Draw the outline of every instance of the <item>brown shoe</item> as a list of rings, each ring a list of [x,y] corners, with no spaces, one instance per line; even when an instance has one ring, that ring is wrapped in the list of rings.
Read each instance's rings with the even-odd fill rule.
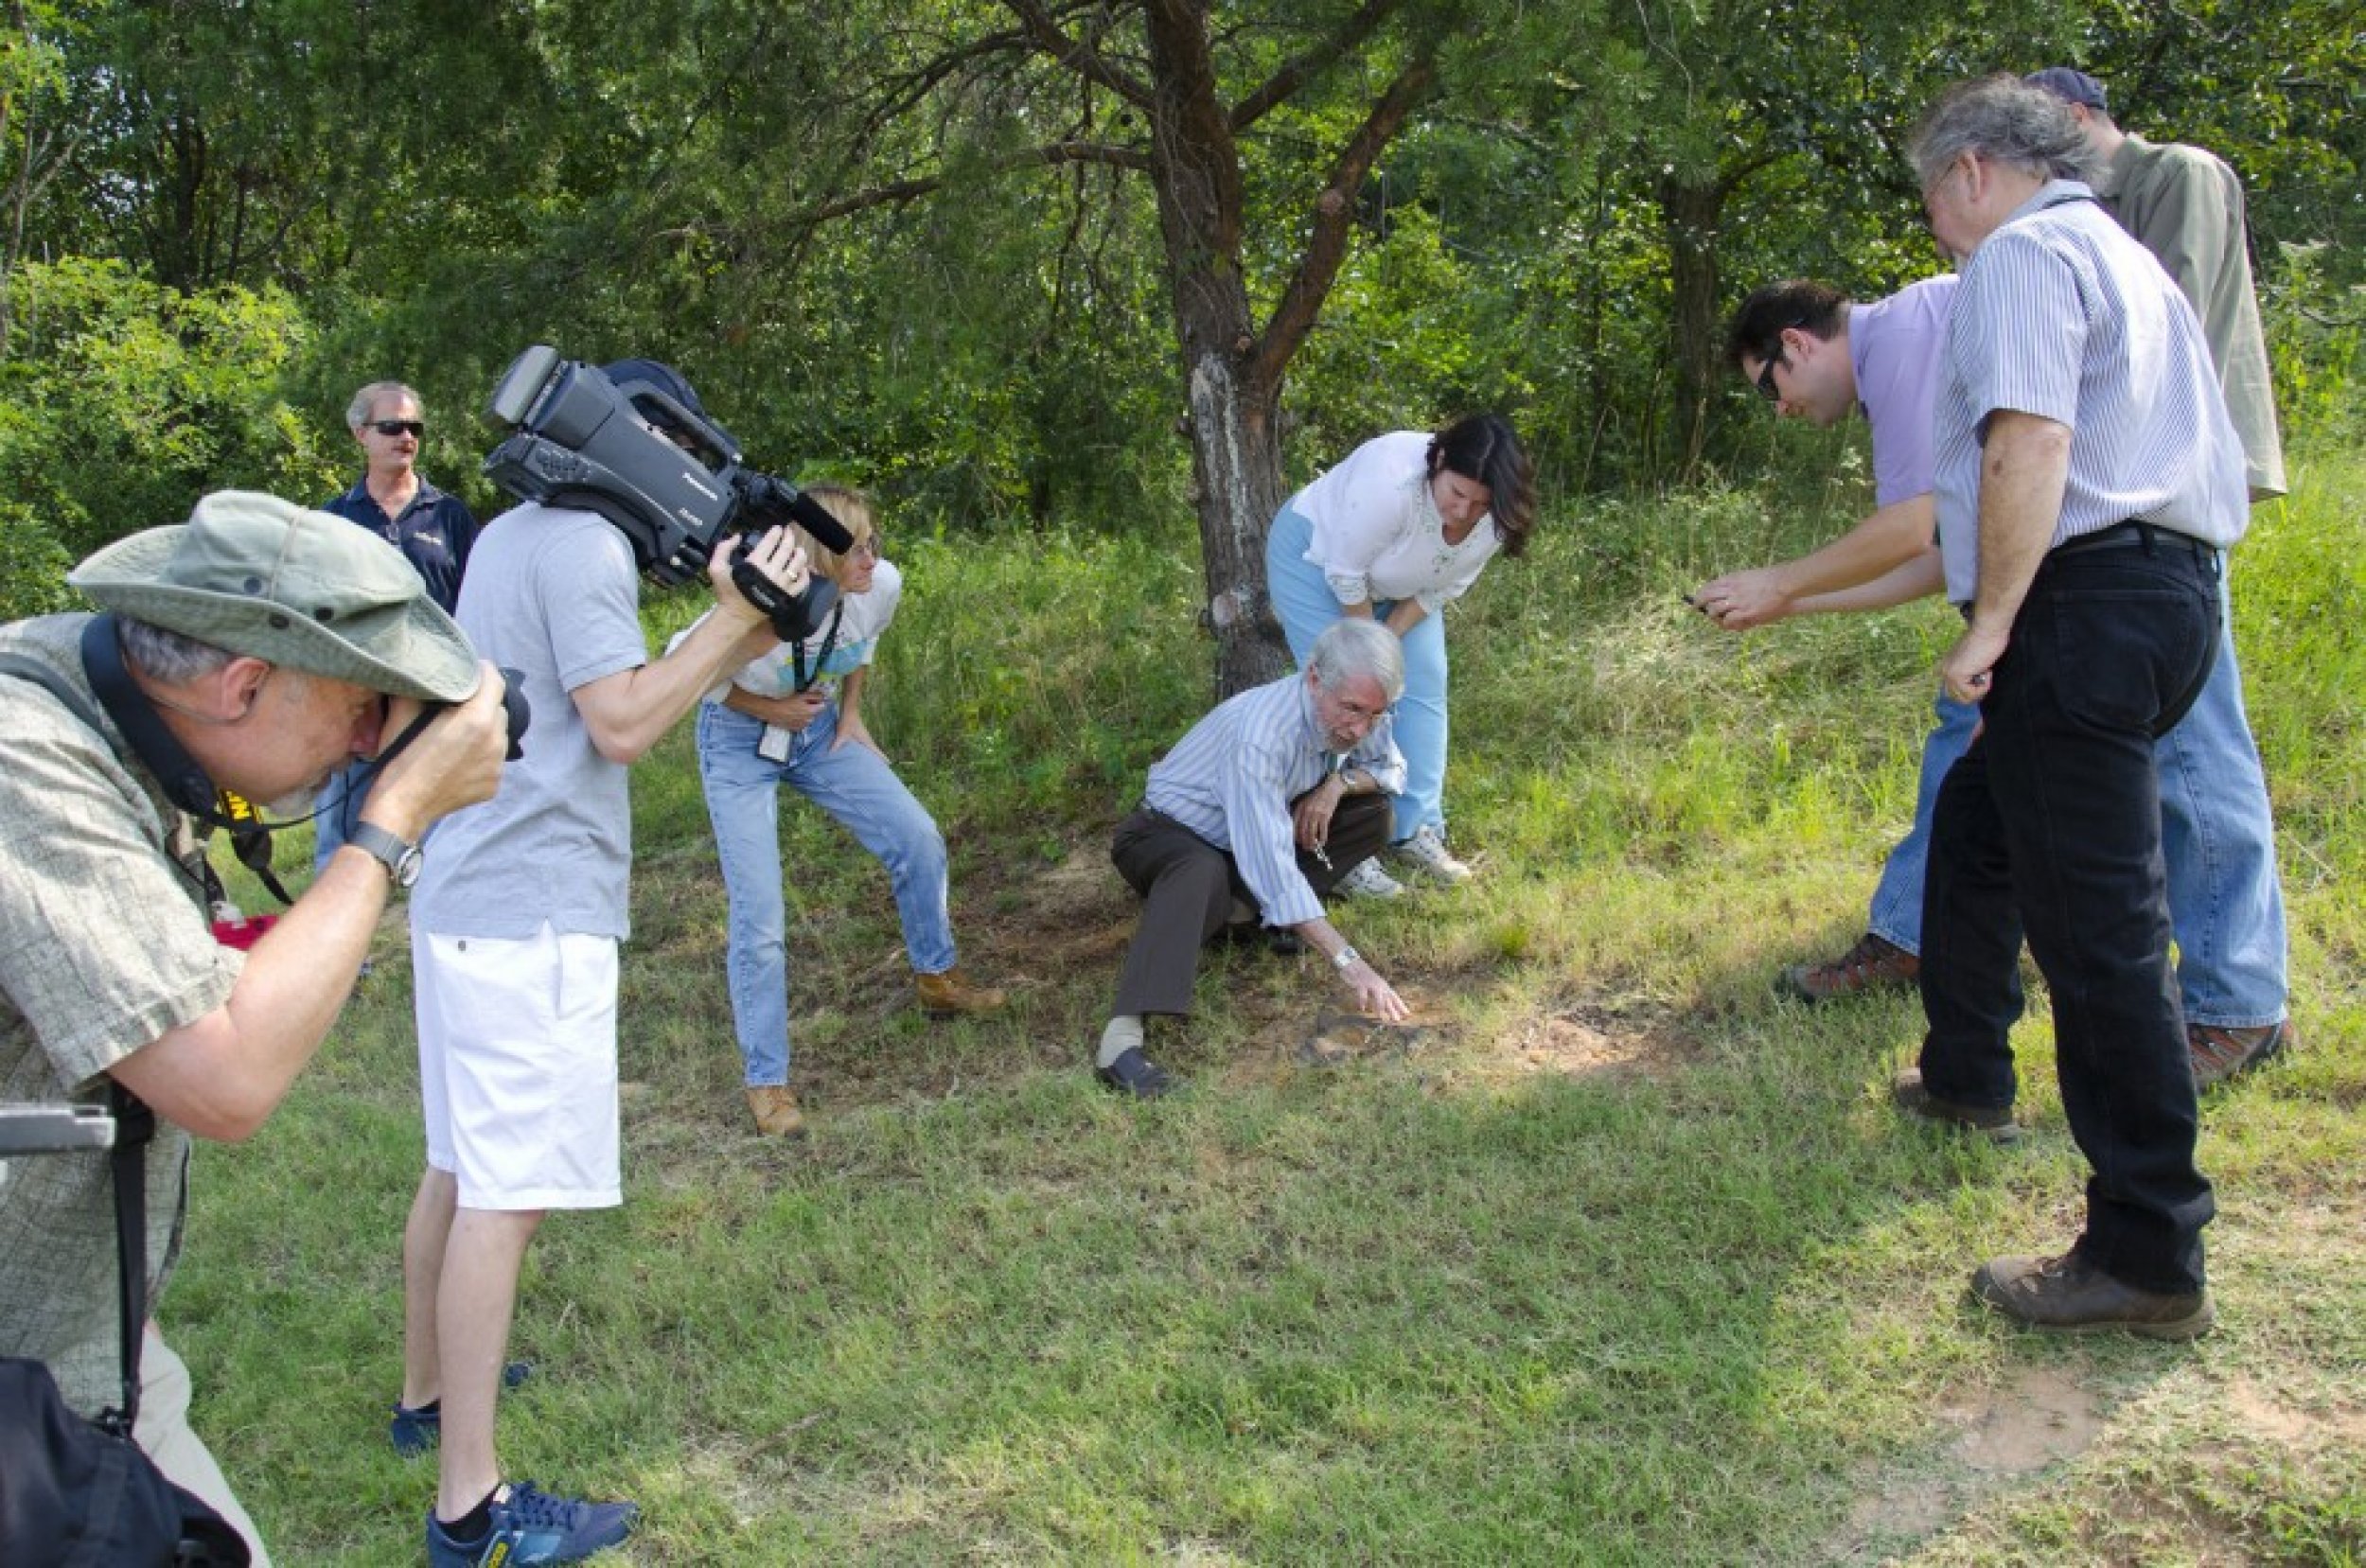
[[[1999,1108],[1974,1106],[1935,1096],[1925,1088],[1919,1067],[1909,1067],[1899,1072],[1894,1081],[1892,1098],[1898,1109],[1908,1116],[1931,1124],[1978,1136],[1999,1144],[2017,1142],[2023,1131],[2014,1119],[2010,1107]]]
[[[1917,956],[1868,931],[1847,953],[1824,964],[1786,966],[1775,981],[1778,994],[1810,1004],[1877,989],[1916,984],[1920,964]]]
[[[2298,1042],[2288,1017],[2273,1024],[2254,1027],[2235,1027],[2189,1024],[2186,1031],[2190,1061],[2198,1091],[2207,1089],[2263,1064]]]
[[[944,1019],[993,1012],[1002,1007],[1007,999],[1003,990],[974,984],[958,966],[939,974],[915,974],[915,985],[922,1011],[931,1018]]]
[[[2074,1251],[2056,1258],[2007,1257],[1989,1260],[1972,1276],[1972,1295],[1983,1304],[2027,1326],[2068,1332],[2123,1330],[2146,1338],[2189,1341],[2209,1330],[2216,1316],[2206,1290],[2189,1294],[2163,1294],[2140,1290],[2110,1277]]]
[[[759,1132],[766,1136],[794,1138],[805,1136],[807,1129],[800,1105],[792,1091],[784,1086],[756,1086],[746,1089],[748,1103]]]

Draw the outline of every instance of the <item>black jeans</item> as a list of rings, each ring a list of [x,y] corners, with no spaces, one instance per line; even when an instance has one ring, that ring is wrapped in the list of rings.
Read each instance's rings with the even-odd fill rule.
[[[1926,883],[1920,980],[1928,1027],[1920,1060],[1932,1094],[1977,1106],[2010,1106],[2016,1087],[2007,1032],[2023,1009],[2017,957],[2024,935],[2052,996],[2060,1091],[2073,1134],[2092,1168],[2080,1253],[2105,1273],[2138,1289],[2186,1295],[2203,1285],[2201,1228],[2215,1213],[2210,1185],[2194,1165],[2198,1107],[2173,973],[2153,740],[2183,716],[2217,657],[2219,557],[2177,535],[2159,534],[2125,548],[2055,553],[2040,565],[1982,707],[1983,731],[1940,786]]]

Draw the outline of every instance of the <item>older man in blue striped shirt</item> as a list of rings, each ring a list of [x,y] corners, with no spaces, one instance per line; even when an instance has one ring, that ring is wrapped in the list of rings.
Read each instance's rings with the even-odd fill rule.
[[[1409,1013],[1391,987],[1328,922],[1321,897],[1387,841],[1391,797],[1404,787],[1405,765],[1392,739],[1387,709],[1404,692],[1404,661],[1396,636],[1368,619],[1334,622],[1313,645],[1306,670],[1237,696],[1209,713],[1151,770],[1142,806],[1118,825],[1111,858],[1147,903],[1121,975],[1116,1003],[1097,1050],[1096,1075],[1109,1089],[1150,1100],[1173,1089],[1174,1081],[1142,1052],[1146,1014],[1189,1015],[1201,946],[1231,926],[1289,933],[1325,957],[1360,1009],[1388,1021],[1402,1021]]]
[[[1981,707],[1982,731],[1941,785],[1926,885],[1921,981],[1928,1028],[1917,1074],[1899,1081],[1898,1102],[1911,1113],[1997,1136],[2010,1134],[2014,1079],[2007,1032],[2023,1007],[2016,962],[2024,931],[2053,1000],[2059,1086],[2072,1132],[2092,1167],[2084,1233],[2062,1256],[1994,1258],[1973,1276],[1976,1297],[2032,1326],[2189,1339],[2211,1325],[2199,1232],[2215,1212],[2210,1184],[2196,1168],[2197,1097],[2171,968],[2154,741],[2191,706],[2218,654],[2220,555],[2248,523],[2244,461],[2195,311],[2156,260],[2092,199],[2084,138],[2059,100],[2008,77],[1953,88],[1923,121],[1911,149],[1933,235],[1965,264],[1949,327],[1935,416],[1936,507],[1948,592],[1968,622],[1939,668],[1947,695]]]

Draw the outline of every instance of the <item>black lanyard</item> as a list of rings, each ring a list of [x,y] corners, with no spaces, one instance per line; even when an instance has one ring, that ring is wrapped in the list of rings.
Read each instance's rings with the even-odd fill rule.
[[[795,678],[794,692],[801,693],[810,688],[822,673],[822,667],[835,649],[839,632],[845,608],[845,601],[842,596],[835,605],[818,654],[809,673],[803,658],[803,645],[802,642],[791,644],[792,668]]]

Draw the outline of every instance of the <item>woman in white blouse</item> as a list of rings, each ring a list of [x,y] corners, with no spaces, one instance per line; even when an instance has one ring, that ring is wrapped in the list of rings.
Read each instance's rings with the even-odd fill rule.
[[[1294,496],[1276,518],[1267,540],[1268,594],[1301,668],[1317,635],[1341,616],[1378,617],[1402,640],[1405,665],[1405,691],[1395,711],[1395,739],[1407,763],[1407,785],[1396,802],[1392,850],[1400,861],[1447,884],[1466,880],[1472,872],[1445,848],[1442,791],[1448,735],[1448,665],[1442,622],[1443,606],[1467,590],[1492,555],[1522,555],[1533,522],[1533,468],[1507,420],[1492,414],[1468,415],[1439,432],[1399,432],[1370,439]],[[1339,885],[1347,891],[1391,897],[1402,889],[1375,861],[1368,861]]]

